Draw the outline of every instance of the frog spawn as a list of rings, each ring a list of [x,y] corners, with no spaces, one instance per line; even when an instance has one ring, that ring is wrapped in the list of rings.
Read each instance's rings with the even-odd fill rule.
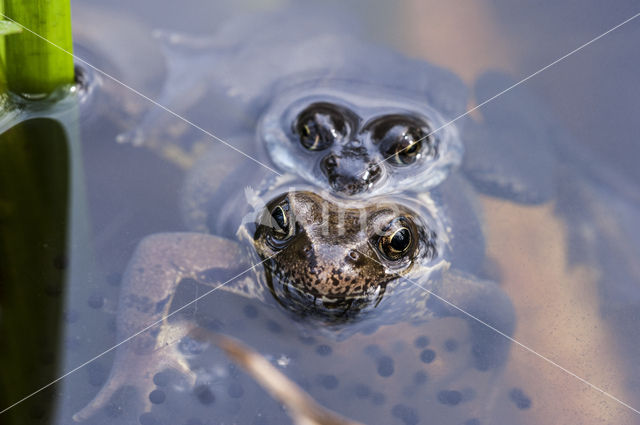
[[[527,395],[516,388],[496,386],[491,373],[469,369],[473,349],[466,324],[456,318],[440,319],[421,325],[404,324],[402,328],[371,325],[365,332],[343,341],[317,333],[317,328],[301,323],[283,310],[227,292],[220,292],[191,306],[166,325],[166,329],[179,329],[183,319],[216,333],[242,335],[242,339],[323,406],[362,423],[416,424],[425,422],[427,418],[438,418],[438,423],[490,423],[491,418],[516,419],[520,409],[509,393],[515,391],[521,406],[526,404]],[[127,388],[120,388],[90,421],[123,420],[144,424],[161,423],[222,423],[227,422],[269,424],[287,423],[289,411],[283,411],[278,403],[265,398],[262,390],[254,380],[260,381],[260,372],[250,371],[250,378],[235,366],[237,360],[229,361],[215,345],[196,333],[183,338],[177,332],[172,342],[143,357],[148,366],[163,357],[183,358],[197,377],[193,382],[171,367],[154,371],[150,376],[140,377],[128,370]],[[207,289],[186,278],[179,285],[171,312]],[[287,401],[296,403],[296,396],[290,395]],[[144,400],[144,407],[132,400]],[[489,394],[485,393],[488,384],[493,391]]]

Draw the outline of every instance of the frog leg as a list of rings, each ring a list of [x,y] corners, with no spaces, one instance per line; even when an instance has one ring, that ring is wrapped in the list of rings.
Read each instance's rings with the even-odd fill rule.
[[[483,213],[479,199],[470,183],[459,173],[453,173],[431,192],[434,202],[438,205],[440,220],[444,222],[444,226],[456,229],[447,234],[450,251],[448,259],[452,267],[475,275],[480,274],[484,275],[487,260],[485,235],[483,227],[484,220]]]
[[[117,136],[117,141],[121,143],[130,143],[136,146],[144,146],[165,155],[169,154],[175,147],[175,138],[188,131],[195,131],[191,126],[201,127],[197,131],[208,131],[225,140],[238,133],[238,129],[251,130],[255,124],[255,115],[247,113],[248,107],[245,101],[234,99],[227,87],[220,86],[218,80],[219,69],[230,56],[235,41],[224,40],[219,37],[199,37],[173,32],[154,31],[154,35],[163,54],[165,65],[165,77],[159,95],[150,101],[155,104],[149,108],[136,127]],[[195,156],[194,148],[181,146],[192,160]],[[209,142],[220,143],[210,138]]]
[[[497,283],[479,278],[472,274],[454,268],[438,271],[439,277],[432,275],[422,279],[407,279],[399,285],[387,287],[387,294],[381,304],[381,308],[392,310],[398,313],[394,318],[417,323],[436,317],[458,317],[465,320],[469,325],[475,369],[484,371],[500,367],[507,361],[510,345],[510,338],[515,328],[515,312],[510,299]]]
[[[117,323],[118,344],[115,359],[107,382],[91,402],[72,417],[76,421],[82,421],[90,417],[107,404],[117,390],[126,385],[134,386],[144,397],[144,410],[149,412],[151,405],[147,395],[153,387],[153,376],[164,369],[174,368],[184,373],[190,383],[194,384],[196,376],[189,368],[187,361],[174,343],[186,335],[195,325],[183,320],[169,322],[167,318],[177,286],[184,278],[202,279],[203,273],[208,277],[208,284],[224,285],[228,282],[223,272],[241,269],[245,266],[239,245],[232,241],[211,235],[194,233],[167,233],[148,236],[140,242],[124,274],[122,291],[120,295]],[[214,282],[215,275],[220,278]]]
[[[483,105],[478,111],[482,116],[481,122],[468,120],[463,131],[463,137],[465,148],[462,170],[480,193],[525,204],[538,204],[550,200],[554,195],[556,153],[555,148],[562,137],[561,129],[544,105],[523,87],[519,86],[503,94],[499,98]],[[475,86],[475,95],[477,105],[487,100],[514,84],[514,80],[498,72],[489,72],[479,78]]]
[[[158,97],[153,100],[156,105],[150,107],[140,123],[136,128],[116,136],[119,143],[130,143],[137,146],[149,144],[152,138],[158,137],[158,130],[167,128],[166,121],[173,114],[164,109],[167,108],[174,113],[181,115],[199,102],[207,92],[211,70],[215,63],[211,63],[211,57],[200,52],[195,52],[178,48],[184,44],[188,46],[189,42],[178,42],[183,38],[176,34],[168,34],[156,31],[155,37],[159,40],[165,61],[166,71],[166,77],[162,85],[162,89]],[[172,116],[173,122],[178,122]]]
[[[432,291],[438,297],[431,297],[427,303],[441,316],[453,316],[465,319],[469,325],[471,344],[471,353],[475,369],[482,371],[493,371],[491,378],[492,383],[487,387],[492,389],[488,394],[480,415],[488,415],[493,409],[493,405],[497,402],[500,386],[494,384],[500,375],[498,371],[503,367],[507,360],[511,343],[510,338],[514,331],[516,322],[514,309],[510,299],[497,283],[480,279],[470,274],[455,269],[451,269],[445,272],[439,286]],[[454,381],[465,372],[461,370],[457,375],[450,377],[449,381]]]
[[[463,318],[469,323],[472,346],[472,353],[476,370],[489,370],[503,365],[507,359],[511,341],[507,337],[511,336],[515,328],[515,314],[513,306],[509,298],[496,283],[479,279],[472,275],[455,269],[444,271],[442,279],[430,290],[433,295],[429,297],[425,305],[431,313],[441,317],[452,316]]]

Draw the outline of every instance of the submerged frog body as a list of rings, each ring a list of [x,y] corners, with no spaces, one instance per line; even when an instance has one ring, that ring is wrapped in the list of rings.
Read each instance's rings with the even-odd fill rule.
[[[213,133],[273,171],[290,174],[315,186],[349,198],[363,198],[396,193],[421,192],[434,189],[456,170],[480,192],[521,203],[538,204],[553,198],[554,174],[546,171],[556,167],[557,124],[546,112],[530,114],[545,108],[525,97],[523,105],[488,106],[479,123],[466,117],[468,90],[456,75],[422,61],[409,59],[393,51],[361,42],[332,19],[329,27],[308,13],[291,19],[290,13],[276,13],[271,15],[246,18],[221,30],[218,38],[199,39],[177,34],[159,34],[168,58],[168,79],[159,101],[193,121],[204,123],[203,129]],[[156,107],[148,113],[140,125],[119,138],[165,151],[155,143],[163,138],[165,112]],[[478,79],[475,89],[477,103],[485,100],[509,85],[510,80],[500,73],[489,73]],[[241,167],[242,155],[224,155],[227,170]],[[188,156],[201,151],[187,145],[182,152]],[[255,28],[250,37],[237,28]]]
[[[301,177],[310,184],[342,195],[365,197],[403,191],[412,188],[418,191],[436,187],[461,160],[462,146],[457,126],[446,126],[447,122],[463,113],[467,100],[467,90],[457,76],[436,66],[410,59],[391,50],[364,43],[354,36],[355,28],[351,21],[346,28],[334,16],[320,24],[319,15],[289,12],[245,18],[221,30],[215,39],[195,39],[186,35],[158,33],[168,56],[168,79],[159,102],[191,120],[203,118],[204,128],[261,162],[275,164],[275,169]],[[135,129],[120,136],[119,140],[154,147],[164,127],[165,112],[154,108]],[[238,28],[256,28],[251,38]],[[257,134],[257,138],[237,138],[246,133]],[[206,98],[207,107],[202,109],[201,101]]]

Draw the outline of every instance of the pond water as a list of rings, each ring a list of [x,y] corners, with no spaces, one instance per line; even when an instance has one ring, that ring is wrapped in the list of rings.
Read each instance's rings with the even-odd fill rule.
[[[640,208],[637,135],[640,125],[634,114],[640,107],[640,20],[626,24],[454,123],[466,150],[431,188],[412,189],[395,199],[451,240],[426,267],[438,282],[440,256],[464,277],[455,282],[480,281],[481,304],[453,291],[435,292],[463,306],[514,340],[438,302],[419,302],[425,294],[408,283],[389,287],[379,303],[335,320],[303,319],[267,293],[242,294],[219,290],[191,303],[212,288],[187,277],[177,285],[171,305],[158,307],[164,299],[162,279],[156,276],[134,285],[133,272],[157,268],[207,264],[209,282],[263,283],[261,266],[237,278],[259,259],[235,232],[249,208],[251,188],[270,202],[265,184],[283,164],[270,158],[256,133],[272,99],[283,87],[270,85],[287,60],[301,71],[325,68],[350,81],[330,94],[348,99],[359,114],[368,114],[366,99],[374,98],[376,111],[419,110],[418,100],[428,98],[443,123],[496,94],[639,12],[637,2],[534,2],[480,1],[463,5],[414,0],[395,2],[287,2],[283,0],[212,2],[105,1],[73,2],[78,56],[126,84],[128,88],[80,63],[90,89],[76,108],[62,108],[53,116],[62,120],[71,144],[66,259],[66,290],[58,291],[60,324],[57,376],[69,375],[34,398],[41,406],[54,406],[51,415],[20,411],[32,420],[66,425],[106,386],[115,390],[80,418],[87,424],[292,424],[291,412],[213,344],[184,336],[179,325],[185,321],[232,336],[256,350],[326,408],[364,424],[486,424],[599,423],[640,424],[640,332],[635,322],[640,318],[640,230],[637,219]],[[227,242],[217,242],[205,261],[175,240],[154,243],[132,261],[137,246],[146,236],[195,230],[214,233]],[[142,356],[131,355],[136,339],[110,349],[166,312],[178,312],[162,326],[165,344]],[[123,319],[122,292],[130,304],[154,303],[155,312]],[[367,41],[353,44],[346,38],[303,44],[311,34],[335,34],[342,30]],[[450,70],[460,78],[411,62],[393,51]],[[185,117],[199,129],[149,102],[132,88]],[[205,133],[209,132],[263,162],[259,165]],[[32,134],[58,134],[55,125],[41,121]],[[308,183],[293,179],[285,185],[320,192]],[[268,12],[288,9],[279,27]],[[407,276],[421,283],[432,282],[415,271]],[[10,397],[16,401],[30,392],[22,388]],[[379,85],[392,94],[375,97]],[[418,196],[431,191],[432,204]],[[424,93],[410,93],[424,83]],[[516,142],[521,136],[536,144]],[[370,50],[367,43],[386,46]],[[223,187],[209,188],[212,179]]]

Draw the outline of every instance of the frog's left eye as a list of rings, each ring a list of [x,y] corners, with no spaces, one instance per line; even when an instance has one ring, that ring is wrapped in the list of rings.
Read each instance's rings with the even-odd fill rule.
[[[371,132],[372,141],[380,146],[379,148],[385,159],[388,159],[390,163],[399,166],[404,166],[412,164],[422,157],[427,156],[434,157],[437,153],[436,141],[432,135],[429,126],[420,120],[411,117],[400,115],[392,115],[378,118],[367,127]]]
[[[384,229],[384,233],[379,237],[377,247],[380,253],[389,260],[396,261],[407,255],[415,245],[414,240],[414,231],[405,218],[399,218],[394,220]]]
[[[271,217],[273,221],[272,229],[273,229],[273,237],[279,240],[284,240],[290,235],[291,231],[291,225],[288,213],[289,213],[289,207],[287,203],[282,205],[278,205],[271,210]]]
[[[295,122],[293,130],[298,137],[301,144],[307,149],[313,151],[318,151],[326,149],[332,145],[334,141],[343,139],[347,136],[348,126],[341,108],[329,103],[314,103],[301,112]]]

